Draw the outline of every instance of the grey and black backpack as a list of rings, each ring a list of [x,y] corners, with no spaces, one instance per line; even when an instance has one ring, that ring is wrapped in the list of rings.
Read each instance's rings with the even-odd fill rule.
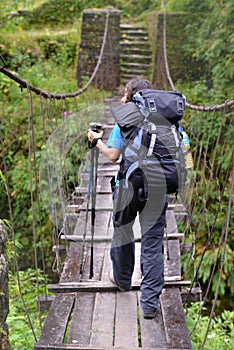
[[[185,165],[182,144],[182,136],[179,130],[179,122],[183,116],[185,107],[185,97],[179,92],[148,89],[144,89],[136,93],[133,98],[134,102],[130,102],[112,109],[116,121],[126,142],[126,146],[123,153],[123,157],[127,163],[126,171],[124,175],[125,186],[128,187],[128,182],[137,169],[142,169],[147,180],[148,187],[164,189],[167,194],[177,193],[182,191],[185,183],[187,171]]]

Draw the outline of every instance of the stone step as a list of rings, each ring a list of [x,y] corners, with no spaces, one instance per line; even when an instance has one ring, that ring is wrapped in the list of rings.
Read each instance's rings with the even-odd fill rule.
[[[124,41],[134,41],[139,40],[148,41],[148,38],[147,33],[141,33],[140,35],[137,33],[136,32],[134,36],[133,34],[129,35],[124,33],[122,34],[121,35],[121,42]]]
[[[124,24],[120,24],[120,29],[123,30],[127,31],[130,30],[140,30],[145,31],[147,30],[145,26],[140,25]]]
[[[121,27],[120,53],[120,75],[121,83],[124,84],[130,79],[136,76],[149,76],[150,70],[150,64],[152,60],[151,53],[152,55],[151,49],[148,38],[148,33],[146,28],[142,25],[122,24]]]
[[[123,47],[132,47],[130,46],[137,47],[135,46],[140,47],[145,47],[149,48],[149,44],[148,41],[120,41],[120,46]]]
[[[142,50],[142,48],[138,47],[134,47],[133,45],[129,45],[129,46],[126,45],[121,48],[120,55],[125,54],[129,55],[128,56],[136,54],[136,55],[141,54],[147,55],[149,56],[151,55],[151,51],[149,47]]]
[[[125,54],[120,54],[120,62],[123,61],[127,62],[130,61],[139,62],[139,63],[143,62],[147,62],[149,63],[152,59],[152,57],[148,55],[136,55],[134,54],[130,56]]]
[[[121,66],[126,68],[129,69],[140,68],[140,69],[142,68],[147,69],[149,66],[149,64],[141,63],[125,62],[121,64]]]
[[[148,73],[146,69],[138,70],[140,69],[133,69],[135,70],[131,70],[131,72],[127,72],[129,73],[123,71],[122,73],[122,71],[120,72],[121,80],[123,79],[127,79],[128,80],[132,78],[132,77],[144,75],[143,76],[147,75],[147,73]]]

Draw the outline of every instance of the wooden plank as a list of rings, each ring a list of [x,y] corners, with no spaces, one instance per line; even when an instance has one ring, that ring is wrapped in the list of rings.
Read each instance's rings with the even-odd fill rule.
[[[102,237],[99,233],[101,232],[101,227],[100,230],[96,232],[95,230],[95,234],[94,239],[96,242],[110,242],[112,238],[112,235],[110,235],[111,230],[108,227],[108,234],[106,235],[102,235]],[[62,240],[72,241],[74,242],[76,241],[81,242],[83,239],[83,235],[79,235],[75,234],[73,235],[61,235],[60,238]],[[164,240],[167,239],[182,239],[184,238],[184,234],[182,233],[171,233],[173,234],[164,235]],[[86,239],[88,242],[92,239],[91,238],[90,234],[87,234]],[[136,236],[135,241],[136,243],[141,242],[141,237],[137,238]],[[186,244],[186,249],[188,246],[188,249],[192,247],[191,246],[190,244]],[[182,249],[184,246],[182,243],[181,245]],[[108,215],[109,216],[110,216],[109,212]],[[104,228],[105,230],[105,225]]]
[[[168,206],[168,210],[172,210],[176,212],[186,212],[186,210],[183,204],[178,203],[172,204],[174,203],[170,203]]]
[[[55,297],[54,295],[49,295],[51,296],[46,295],[48,296],[39,296],[35,299],[37,299],[37,304],[38,310],[42,311],[46,310],[50,310],[49,309]]]
[[[180,253],[180,244],[179,240],[168,240],[164,245],[164,273],[165,277],[170,278],[174,280],[181,280],[181,274]],[[169,261],[168,259],[167,248],[169,252]]]
[[[138,346],[138,333],[137,310],[137,297],[136,292],[131,291],[126,293],[117,292],[116,313],[115,326],[115,330],[114,345],[119,347],[123,347],[127,349],[132,348],[130,347],[137,348]]]
[[[153,319],[144,319],[142,311],[140,307],[140,318],[141,340],[141,344],[143,349],[146,348],[160,348],[167,347],[166,337],[165,332],[161,308],[159,305],[158,311],[155,318]],[[138,297],[140,301],[140,294],[138,291]]]
[[[112,192],[110,186],[108,187],[110,188],[102,189],[101,191],[100,186],[98,186],[96,192],[99,194],[111,194]],[[76,187],[75,190],[76,193],[85,194],[87,194],[87,187]]]
[[[111,214],[109,210],[108,212],[102,211],[96,211],[95,216],[95,226],[94,233],[95,237],[100,236],[104,236],[104,237],[108,235],[109,224],[111,219]],[[83,239],[83,235],[86,229],[86,236],[90,236],[91,234],[91,209],[90,209],[88,214],[88,218],[86,219],[86,208],[83,208],[81,212],[77,221],[76,226],[74,230],[74,238],[76,235],[82,237],[82,241]],[[70,237],[67,234],[66,237]],[[72,240],[75,241],[75,239]]]
[[[191,254],[193,253],[194,245],[195,243],[188,242],[184,242],[180,244],[180,248],[181,254]]]
[[[109,273],[112,267],[112,265],[110,255],[110,246],[105,250],[104,257],[102,273],[102,277],[101,278],[102,282],[106,282],[109,283]]]
[[[140,265],[141,248],[141,246],[140,242],[136,242],[138,243],[135,243],[135,264],[133,273],[132,277],[132,281],[134,281],[141,280],[142,276]]]
[[[98,194],[96,200],[96,209],[101,210],[103,210],[103,208],[107,208],[112,210],[113,206],[112,195],[110,194]]]
[[[76,242],[72,242],[74,243],[71,243],[69,248],[68,253],[63,269],[60,279],[60,283],[63,282],[67,282],[80,281],[81,276],[80,275],[80,267],[81,251],[82,247],[81,243]]]
[[[93,315],[92,332],[90,341],[90,345],[101,346],[113,346],[114,336],[114,319],[115,315],[116,295],[115,293],[96,293],[95,298],[95,307],[93,311]],[[111,268],[111,262],[110,258],[109,243],[105,248],[101,276],[101,280],[107,282],[109,285],[109,272]]]
[[[78,344],[79,346],[84,345],[89,345],[90,341],[92,325],[92,317],[94,305],[95,298],[95,294],[89,293],[78,293],[76,296],[74,309],[69,332],[68,335],[68,343]]]
[[[114,320],[116,301],[116,293],[96,293],[95,306],[93,315],[92,332],[90,341],[90,345],[94,345],[95,346],[104,348],[109,346],[109,347],[113,345],[114,329]]]
[[[103,203],[104,205],[103,205],[100,207],[97,206],[96,208],[96,212],[107,211],[112,211],[112,207],[104,206],[106,204],[104,203]],[[77,208],[77,211],[82,212],[86,211],[86,208],[84,206],[80,206],[78,210]],[[90,213],[91,209],[91,208],[89,208],[88,210]]]
[[[45,320],[40,339],[39,340],[39,344],[59,343],[63,342],[67,326],[74,302],[74,296],[70,294],[71,295],[57,295],[54,299],[51,305],[48,315]]]
[[[166,221],[167,225],[166,230],[167,230],[167,234],[174,233],[178,233],[178,230],[176,221],[174,212],[171,210],[167,210],[166,213]]]
[[[48,286],[48,290],[52,292],[60,293],[83,292],[113,292],[118,291],[118,288],[110,282],[95,281],[89,280],[91,281],[79,282],[65,282],[57,284],[49,284]],[[167,288],[173,288],[177,287],[178,288],[182,287],[189,286],[191,285],[191,281],[165,281],[164,287]],[[139,290],[140,288],[141,281],[133,281],[132,288],[132,290]]]
[[[202,302],[202,291],[200,287],[195,287],[193,288],[185,289],[181,290],[181,298],[183,303],[187,303],[188,304],[196,302]]]
[[[126,350],[126,348],[122,347],[113,347],[115,346],[108,347],[102,348],[104,347],[92,346],[80,346],[76,344],[53,344],[51,343],[47,345],[34,344],[34,350]],[[168,348],[155,347],[151,348],[134,347],[133,349],[132,347],[127,349],[128,350],[168,350]],[[181,350],[179,349],[170,347],[170,350]],[[183,350],[191,350],[191,348],[183,348]]]
[[[110,182],[111,178],[109,177],[105,177],[107,176],[98,178],[97,185],[101,192],[102,191],[111,190],[111,187]]]
[[[85,256],[85,258],[83,266],[83,273],[81,277],[81,283],[82,281],[86,281],[88,280],[89,282],[96,281],[100,281],[102,272],[103,261],[104,257],[104,253],[106,248],[106,244],[104,243],[96,244],[96,242],[93,246],[93,276],[91,280],[90,277],[90,273],[91,253],[91,247],[90,243],[86,242],[86,245],[87,253]]]
[[[176,348],[181,349],[187,348],[188,349],[192,349],[191,343],[186,322],[183,308],[179,288],[175,288],[173,289],[164,289],[161,295],[161,305],[167,341],[170,349],[172,347]]]

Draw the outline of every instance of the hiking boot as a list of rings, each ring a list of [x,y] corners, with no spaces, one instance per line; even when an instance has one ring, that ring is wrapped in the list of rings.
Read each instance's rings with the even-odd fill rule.
[[[156,317],[157,311],[157,310],[153,312],[148,312],[144,311],[146,312],[143,311],[143,315],[144,319],[152,319]]]
[[[109,275],[109,280],[115,285],[116,285],[121,292],[125,292],[129,290],[130,289],[126,289],[122,288],[116,284],[114,277],[113,270],[114,269],[110,270]]]

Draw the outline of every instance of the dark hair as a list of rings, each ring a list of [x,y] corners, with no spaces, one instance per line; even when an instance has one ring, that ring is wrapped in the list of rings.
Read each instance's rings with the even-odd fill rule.
[[[143,77],[137,77],[132,79],[126,84],[127,98],[128,101],[132,101],[133,99],[133,95],[138,91],[142,89],[151,89],[153,88],[151,83],[150,82],[150,81]]]

